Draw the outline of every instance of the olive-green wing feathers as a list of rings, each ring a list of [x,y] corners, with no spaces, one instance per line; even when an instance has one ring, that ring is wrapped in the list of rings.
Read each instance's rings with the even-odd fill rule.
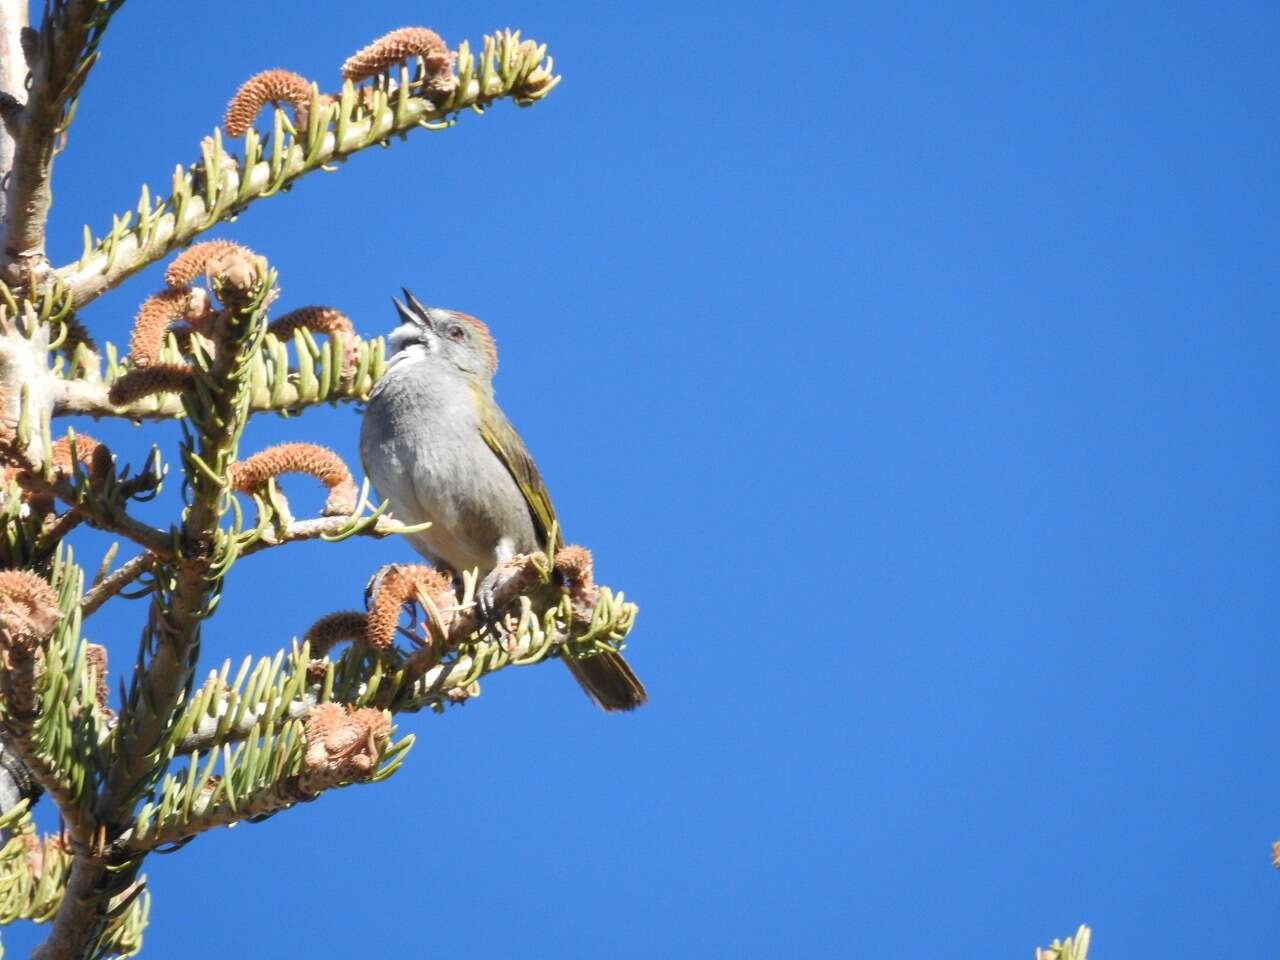
[[[485,441],[516,481],[526,501],[539,538],[545,547],[551,530],[555,527],[555,542],[550,545],[552,553],[559,551],[564,545],[563,535],[556,524],[556,515],[544,483],[522,439],[490,396],[473,387],[473,398],[478,414],[480,430]]]
[[[516,481],[528,506],[538,536],[550,556],[559,551],[564,543],[546,487],[522,440],[493,400],[492,395],[479,386],[472,386],[472,398],[477,411],[480,431],[485,441]],[[610,650],[580,659],[566,657],[565,662],[578,683],[596,704],[608,711],[632,710],[648,701],[644,686],[618,652]],[[554,527],[554,543],[546,544]]]

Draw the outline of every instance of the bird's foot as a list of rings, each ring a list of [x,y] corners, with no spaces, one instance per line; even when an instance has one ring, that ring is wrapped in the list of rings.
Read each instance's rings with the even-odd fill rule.
[[[510,560],[490,571],[477,586],[475,593],[476,612],[478,623],[482,628],[496,623],[502,610],[503,605],[500,599],[504,592],[502,588],[511,577],[519,571],[509,568]]]
[[[475,597],[478,624],[483,628],[497,623],[510,605],[522,594],[528,594],[545,579],[546,559],[542,553],[514,555],[491,570],[476,588]]]

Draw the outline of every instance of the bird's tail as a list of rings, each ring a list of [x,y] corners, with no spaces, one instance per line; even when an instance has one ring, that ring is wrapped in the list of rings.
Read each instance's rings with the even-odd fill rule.
[[[605,652],[581,659],[565,658],[565,663],[579,684],[592,700],[604,710],[613,712],[631,710],[647,702],[647,694],[643,685],[620,654],[613,652]]]

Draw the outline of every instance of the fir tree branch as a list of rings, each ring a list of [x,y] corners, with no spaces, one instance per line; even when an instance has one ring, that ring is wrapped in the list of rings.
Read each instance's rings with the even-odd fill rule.
[[[95,823],[88,811],[83,807],[83,798],[76,793],[65,772],[55,767],[41,751],[35,748],[29,737],[29,729],[21,728],[15,730],[11,729],[11,740],[15,754],[46,793],[53,799],[64,822],[72,835],[86,841],[91,837]]]
[[[203,756],[193,752],[186,770],[165,778],[155,803],[148,803],[139,814],[136,827],[123,844],[124,854],[137,856],[155,848],[180,842],[219,826],[229,826],[245,820],[258,821],[298,803],[313,800],[324,790],[359,782],[378,782],[393,774],[413,740],[412,736],[390,746],[390,718],[381,710],[327,703],[316,706],[303,720],[288,721],[276,731],[261,723],[235,752],[214,750]],[[219,774],[212,772],[220,759],[222,764]]]
[[[37,836],[28,803],[22,803],[0,817],[0,830],[6,837],[0,844],[0,925],[23,919],[43,924],[56,916],[66,894],[73,869],[73,848],[77,846],[65,833]],[[150,903],[149,894],[136,885],[125,891],[124,897],[113,904],[114,919],[108,925],[102,940],[98,945],[100,954],[106,956],[132,956],[139,951]]]
[[[1091,937],[1091,929],[1085,925],[1081,925],[1074,936],[1066,938],[1065,941],[1055,939],[1049,947],[1036,949],[1035,960],[1087,960]]]
[[[519,609],[519,614],[479,628],[474,617],[474,581],[469,581],[461,599],[445,612],[444,641],[405,656],[395,652],[372,662],[367,647],[353,646],[334,662],[312,660],[306,647],[261,660],[251,673],[247,660],[234,681],[227,683],[230,662],[193,695],[176,727],[175,753],[206,752],[245,739],[261,729],[279,730],[286,724],[306,718],[316,706],[331,699],[358,705],[377,705],[395,713],[442,707],[474,696],[478,678],[509,666],[531,665],[553,657],[589,655],[594,649],[618,649],[633,625],[637,607],[606,588],[599,588],[591,606],[582,608],[550,586],[529,596],[530,581],[510,576],[496,583],[495,603]]]
[[[31,955],[32,960],[87,960],[91,957],[117,956],[126,957],[135,955],[141,950],[142,934],[148,919],[150,897],[144,886],[146,880],[137,878],[140,859],[116,870],[108,869],[102,858],[78,851],[72,858],[70,869],[49,936]],[[87,908],[100,903],[105,905],[101,910]]]
[[[16,134],[20,117],[28,66],[22,38],[28,26],[28,0],[0,0],[0,186],[11,178],[16,150]],[[28,344],[21,343],[11,329],[0,330],[0,431],[9,429],[3,421],[16,424],[19,411],[20,396],[13,391],[21,381],[20,369],[39,354]],[[0,818],[24,801],[31,804],[41,795],[42,788],[18,755],[16,746],[8,736],[0,736]],[[12,191],[0,188],[0,240],[6,235]],[[22,525],[16,517],[6,516],[6,537],[20,533]]]
[[[132,687],[117,729],[115,762],[98,804],[99,817],[106,824],[121,825],[153,772],[153,752],[165,734],[172,711],[189,684],[200,637],[200,624],[211,612],[221,580],[234,557],[227,556],[228,539],[219,531],[227,482],[226,473],[245,423],[247,380],[244,369],[245,357],[259,345],[264,327],[264,307],[275,277],[260,263],[239,255],[228,268],[222,289],[231,314],[208,370],[200,373],[206,403],[193,420],[196,436],[189,445],[183,466],[192,495],[180,531],[180,553],[157,566],[158,590],[152,601],[145,650],[150,660]]]
[[[483,51],[477,59],[465,43],[457,51],[458,77],[452,96],[440,103],[412,93],[408,67],[401,68],[398,86],[377,85],[365,99],[357,95],[355,86],[348,80],[338,98],[314,94],[306,128],[289,135],[292,125],[281,108],[274,109],[274,131],[268,148],[254,130],[247,132],[242,159],[230,155],[223,144],[220,130],[203,142],[201,160],[188,171],[176,171],[172,196],[154,207],[146,192],[138,208],[138,223],[130,230],[131,213],[118,218],[100,243],[88,247],[79,262],[61,267],[55,272],[72,293],[76,306],[84,304],[228,218],[239,214],[250,204],[285,189],[305,175],[323,169],[359,151],[422,127],[440,129],[449,125],[448,116],[468,107],[478,112],[506,97],[526,106],[546,96],[558,81],[549,59],[544,65],[545,48],[508,31],[485,38]]]
[[[0,818],[5,825],[6,837],[0,849],[0,924],[22,919],[39,922],[52,916],[62,898],[71,858],[66,840],[62,835],[38,837],[29,811],[30,805],[24,804]]]
[[[79,569],[71,564],[55,564],[56,587],[32,571],[0,571],[0,652],[7,667],[0,675],[0,716],[14,752],[55,802],[74,839],[87,843],[96,825],[88,807],[97,775],[97,751],[103,732],[98,721],[97,685],[91,682],[88,649],[80,637],[78,609],[83,579]]]
[[[321,404],[348,401],[363,402],[385,367],[384,343],[381,338],[352,343],[339,333],[318,344],[311,331],[297,326],[286,341],[268,333],[261,350],[249,359],[249,409],[251,413],[269,412],[293,414]],[[125,376],[128,368],[108,362],[105,373],[94,359],[76,367],[76,376],[52,379],[52,416],[87,415],[96,418],[121,418],[135,421],[179,419],[188,414],[180,393],[160,392],[120,406],[112,403],[108,396],[111,386]],[[186,361],[165,350],[159,358],[165,362]],[[294,345],[294,363],[289,363],[288,344]]]
[[[262,659],[251,673],[246,663],[235,680],[228,684],[229,662],[195,693],[177,722],[174,753],[190,755],[187,769],[167,776],[155,799],[140,811],[134,829],[119,838],[117,856],[138,856],[159,846],[181,842],[213,828],[266,817],[335,786],[362,780],[382,780],[393,773],[409,740],[383,750],[372,746],[381,711],[410,712],[468,699],[478,693],[477,679],[506,667],[536,664],[554,656],[588,656],[596,649],[618,649],[632,625],[636,608],[606,589],[598,590],[591,610],[578,609],[566,592],[536,613],[532,599],[515,591],[529,587],[529,579],[512,575],[495,583],[498,602],[517,605],[519,611],[477,633],[469,614],[473,579],[459,604],[452,609],[448,635],[435,653],[414,654],[368,672],[368,650],[354,647],[337,663],[325,663],[321,682],[305,645],[294,648],[283,671],[284,653]],[[321,733],[359,718],[369,726],[368,737]],[[327,750],[318,749],[317,740],[327,743]]]

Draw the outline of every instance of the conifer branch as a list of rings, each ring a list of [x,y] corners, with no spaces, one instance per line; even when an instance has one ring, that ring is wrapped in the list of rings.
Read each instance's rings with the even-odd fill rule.
[[[147,665],[135,678],[118,725],[114,763],[98,805],[98,815],[105,824],[120,826],[154,772],[152,755],[165,735],[170,715],[189,684],[200,637],[200,624],[212,612],[223,577],[235,558],[234,537],[220,530],[220,519],[227,510],[228,469],[247,418],[247,357],[259,348],[265,328],[265,308],[275,277],[260,260],[236,253],[229,257],[214,286],[226,308],[226,321],[217,333],[217,349],[205,368],[193,367],[203,404],[192,406],[190,424],[195,434],[184,445],[184,468],[192,496],[178,536],[180,549],[156,564],[157,590],[153,596],[144,648]]]
[[[73,842],[64,834],[37,835],[28,804],[21,804],[12,808],[0,817],[0,828],[7,837],[0,848],[0,925],[21,919],[44,924],[55,917],[73,882]],[[137,954],[141,948],[141,936],[147,921],[150,905],[150,895],[140,883],[125,890],[123,897],[109,906],[112,917],[97,948],[100,955],[125,957]]]
[[[1074,936],[1061,940],[1055,939],[1049,947],[1036,949],[1035,960],[1087,960],[1091,937],[1091,929],[1085,925],[1081,925]]]
[[[321,703],[335,701],[358,707],[375,706],[397,713],[430,707],[437,710],[477,695],[479,678],[508,666],[531,665],[556,656],[590,656],[605,650],[620,650],[633,625],[637,607],[606,588],[595,588],[590,606],[581,606],[570,593],[541,580],[510,576],[495,579],[494,603],[511,612],[490,623],[479,624],[474,613],[475,577],[466,577],[461,597],[439,587],[438,581],[417,576],[417,565],[392,578],[393,567],[381,576],[375,592],[387,594],[373,605],[386,607],[392,636],[401,605],[426,599],[435,609],[441,634],[428,622],[422,637],[409,652],[367,641],[367,634],[388,632],[371,617],[350,610],[321,618],[291,652],[260,659],[251,671],[249,657],[229,682],[230,660],[190,697],[175,727],[175,753],[207,752],[305,718]],[[334,661],[323,659],[333,645],[346,639],[359,641]],[[434,595],[413,588],[420,584],[436,591]]]
[[[15,474],[17,482],[40,502],[41,498],[56,498],[100,528],[123,536],[157,556],[167,557],[173,554],[173,541],[169,535],[138,520],[129,514],[123,504],[140,490],[150,490],[158,486],[159,478],[150,474],[140,475],[133,483],[123,484],[114,481],[105,488],[94,483],[92,478],[82,475],[71,478],[48,470],[33,459],[17,434],[6,436],[0,432],[0,452],[18,468]],[[105,476],[115,480],[113,471],[107,471]]]
[[[335,329],[323,344],[317,344],[308,327],[293,326],[291,338],[283,340],[268,332],[261,350],[249,358],[249,412],[298,413],[313,405],[366,401],[370,390],[386,366],[383,339],[351,340]],[[158,359],[145,368],[132,369],[114,362],[114,349],[108,343],[105,372],[99,357],[81,353],[69,376],[53,380],[53,416],[87,415],[97,418],[119,418],[137,421],[178,419],[188,415],[182,395],[190,385],[183,367],[187,356],[165,345],[156,353]],[[288,347],[292,344],[295,361],[291,365]]]
[[[29,72],[27,56],[23,40],[28,34],[29,0],[0,0],[0,174],[7,174],[13,167],[16,148],[15,136],[26,94],[26,80]],[[9,192],[0,188],[0,223],[7,223]],[[0,226],[0,239],[8,231]]]
[[[54,800],[73,837],[87,843],[96,824],[88,807],[102,767],[98,752],[106,731],[101,724],[104,704],[100,701],[98,680],[106,666],[80,638],[79,604],[83,577],[76,565],[63,561],[55,564],[56,586],[31,571],[7,570],[0,573],[0,654],[6,667],[0,674],[0,719],[15,751],[38,782]]]
[[[27,805],[22,805],[6,813],[3,818],[8,834],[0,850],[0,923],[9,923],[20,919],[41,922],[51,918],[62,900],[71,861],[70,847],[66,837],[60,834],[37,836]]]
[[[178,843],[217,826],[228,826],[246,820],[258,821],[300,802],[312,800],[325,790],[358,782],[379,782],[394,773],[413,740],[411,736],[389,746],[392,729],[388,714],[381,710],[324,703],[311,710],[304,720],[288,720],[278,731],[261,721],[233,753],[229,748],[191,753],[186,770],[166,776],[158,791],[158,801],[144,805],[124,846],[127,854],[137,855],[160,846]]]
[[[79,262],[61,267],[55,273],[73,294],[75,306],[82,305],[262,198],[269,197],[316,170],[325,169],[356,152],[420,128],[443,129],[452,123],[450,116],[468,107],[481,114],[488,105],[506,97],[525,107],[545,97],[558,82],[543,45],[521,40],[519,34],[507,31],[486,37],[478,58],[465,42],[456,51],[457,72],[450,95],[441,98],[437,74],[427,71],[414,78],[407,65],[400,65],[397,77],[379,75],[366,96],[348,79],[337,97],[326,97],[313,88],[305,126],[294,127],[280,107],[273,109],[273,132],[266,141],[249,127],[240,158],[229,153],[218,129],[201,144],[201,159],[189,169],[177,168],[170,197],[154,205],[146,189],[137,208],[137,223],[131,227],[133,212],[115,218],[110,231],[98,242],[90,238]]]

